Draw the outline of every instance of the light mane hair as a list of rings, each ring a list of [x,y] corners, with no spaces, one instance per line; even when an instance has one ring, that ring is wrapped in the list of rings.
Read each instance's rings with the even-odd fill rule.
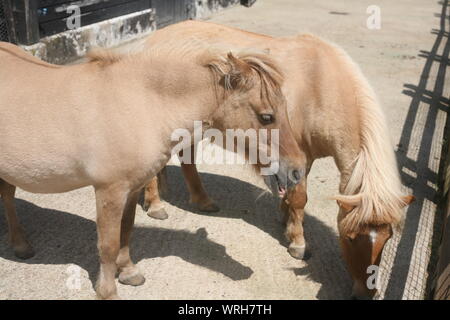
[[[165,42],[161,42],[147,49],[137,52],[123,54],[110,49],[95,49],[87,53],[88,63],[95,63],[102,67],[106,67],[125,60],[132,59],[167,59],[173,61],[189,63],[194,63],[203,67],[208,67],[218,80],[223,77],[225,81],[224,84],[225,91],[238,90],[245,90],[255,85],[254,81],[256,77],[250,78],[243,78],[237,82],[237,87],[232,88],[231,82],[233,77],[238,76],[232,66],[229,56],[231,54],[236,58],[246,63],[251,69],[255,71],[261,83],[261,89],[262,97],[267,99],[272,107],[276,107],[280,100],[279,99],[282,95],[281,88],[284,78],[284,76],[276,61],[270,56],[268,52],[253,48],[241,49],[233,48],[219,43],[213,44],[200,40],[195,37],[189,37],[183,40],[169,40]]]
[[[245,49],[235,53],[229,52],[239,59],[247,64],[255,73],[258,77],[244,77],[238,84],[240,89],[247,89],[253,87],[255,84],[255,80],[261,82],[261,94],[262,98],[268,101],[269,105],[273,108],[277,108],[282,94],[281,88],[284,80],[284,76],[276,61],[266,53],[262,53],[261,50]],[[232,83],[235,71],[229,61],[226,55],[219,55],[218,59],[213,57],[209,61],[205,63],[218,78],[224,77],[224,86],[226,91],[231,91],[233,87]]]
[[[360,127],[361,149],[357,157],[354,161],[354,168],[347,184],[344,189],[344,194],[334,197],[338,200],[342,200],[356,206],[340,221],[340,229],[346,233],[357,232],[369,225],[389,224],[395,227],[403,220],[403,210],[404,202],[401,182],[393,146],[387,126],[384,114],[373,90],[359,68],[344,51],[340,49],[341,54],[350,66],[353,74],[351,81],[354,87],[355,97],[360,113]]]

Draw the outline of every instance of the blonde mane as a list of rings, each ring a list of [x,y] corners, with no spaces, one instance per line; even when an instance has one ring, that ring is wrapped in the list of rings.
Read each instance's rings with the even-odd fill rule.
[[[282,94],[281,89],[284,80],[284,76],[281,70],[275,61],[267,54],[263,53],[259,50],[246,49],[233,54],[239,59],[247,64],[252,70],[256,72],[261,83],[261,92],[262,98],[267,100],[272,107],[276,108],[279,102],[279,98]],[[206,60],[206,64],[218,78],[224,77],[225,81],[224,86],[227,91],[231,90],[232,86],[233,70],[229,62],[224,55],[220,55],[218,59],[213,56]],[[248,78],[246,82],[238,83],[239,87],[243,89],[251,87],[255,84]],[[233,53],[229,52],[228,56]]]
[[[339,228],[346,233],[357,232],[368,225],[390,224],[397,227],[403,218],[402,209],[405,204],[403,198],[402,186],[399,175],[394,149],[387,128],[385,117],[372,89],[356,64],[347,56],[355,75],[353,82],[355,86],[356,102],[360,109],[361,129],[360,133],[361,143],[361,150],[354,163],[354,168],[342,195],[337,196],[336,200],[342,200],[355,205],[354,209],[341,220]]]
[[[166,57],[173,54],[178,59],[190,59],[202,66],[209,67],[215,76],[219,78],[224,77],[225,81],[224,86],[227,92],[232,88],[231,81],[234,71],[230,62],[230,55],[246,63],[259,77],[261,84],[261,90],[262,98],[267,100],[272,107],[276,108],[282,95],[281,88],[284,80],[284,76],[277,62],[271,57],[269,52],[260,49],[248,48],[244,49],[231,47],[220,42],[212,43],[193,36],[180,40],[161,42],[153,46],[150,51],[154,54]],[[235,90],[246,89],[253,86],[255,83],[248,81],[237,82]]]
[[[261,83],[261,93],[263,98],[267,99],[269,103],[272,107],[276,107],[280,96],[282,96],[281,89],[284,78],[282,71],[274,59],[270,57],[268,53],[257,49],[237,49],[217,43],[212,45],[209,43],[193,37],[180,40],[170,40],[159,43],[144,51],[133,53],[124,54],[108,49],[95,49],[88,53],[87,57],[90,63],[96,63],[102,67],[106,67],[121,61],[128,59],[166,59],[179,62],[184,61],[188,63],[195,63],[200,66],[209,68],[214,75],[219,79],[224,76],[225,81],[224,86],[226,91],[230,91],[232,87],[230,83],[234,71],[230,63],[230,54],[249,65],[251,69],[255,71],[258,76]],[[254,85],[253,83],[243,81],[238,83],[236,90],[245,89]]]

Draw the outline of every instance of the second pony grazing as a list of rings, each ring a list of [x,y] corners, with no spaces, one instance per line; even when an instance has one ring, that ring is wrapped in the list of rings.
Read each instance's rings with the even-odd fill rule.
[[[393,149],[382,110],[370,86],[358,67],[342,49],[312,35],[304,35],[282,38],[275,38],[216,24],[197,21],[187,21],[161,29],[149,36],[146,44],[148,49],[168,39],[185,41],[190,38],[213,45],[218,43],[240,47],[250,47],[268,51],[278,61],[285,75],[285,80],[282,88],[287,101],[289,119],[293,129],[296,141],[307,160],[307,175],[315,159],[332,156],[341,174],[339,193],[335,198],[339,206],[338,225],[342,253],[354,281],[353,295],[360,298],[372,297],[377,290],[367,287],[368,271],[370,266],[379,264],[382,252],[386,242],[392,235],[393,229],[402,220],[402,208],[413,200],[413,196],[407,196],[402,193],[398,170]],[[289,253],[300,260],[304,257],[306,245],[303,230],[304,209],[307,201],[307,179],[303,179],[291,192],[283,193],[276,184],[272,188],[275,194],[283,196],[281,208],[286,214],[286,236],[290,242]],[[191,194],[191,201],[207,212],[217,208],[204,189],[194,164],[182,164],[182,169]],[[154,180],[147,189],[148,202],[160,204]]]
[[[17,219],[14,200],[16,186],[33,193],[59,193],[93,185],[96,198],[98,244],[100,267],[96,290],[99,297],[109,299],[118,298],[115,281],[116,271],[121,284],[142,285],[145,279],[130,259],[129,245],[139,191],[161,170],[170,157],[174,142],[170,139],[174,129],[183,128],[192,133],[195,120],[208,121],[213,116],[221,126],[257,130],[263,127],[280,129],[280,170],[275,178],[285,184],[287,175],[297,176],[305,165],[287,120],[285,100],[281,92],[283,77],[276,63],[267,54],[253,53],[232,53],[222,50],[216,51],[195,43],[166,42],[144,53],[120,56],[106,52],[92,55],[90,61],[84,64],[63,67],[45,63],[27,54],[16,46],[0,42],[0,193],[5,206],[11,244],[16,255],[21,258],[31,257],[34,253]],[[261,120],[269,113],[274,120],[268,124]],[[293,188],[298,181],[291,181]]]

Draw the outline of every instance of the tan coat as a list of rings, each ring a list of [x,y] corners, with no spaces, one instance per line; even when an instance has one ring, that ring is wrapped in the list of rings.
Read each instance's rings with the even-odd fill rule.
[[[286,171],[300,170],[305,163],[293,136],[287,117],[285,100],[280,89],[283,77],[277,64],[266,54],[248,52],[232,54],[226,49],[213,50],[194,41],[171,43],[167,41],[146,52],[128,56],[117,56],[108,52],[93,54],[90,62],[74,66],[60,67],[40,62],[12,44],[0,43],[0,193],[5,204],[11,242],[17,256],[28,259],[33,253],[18,222],[14,206],[15,185],[30,192],[47,193],[63,192],[86,186],[93,186],[96,193],[98,244],[101,266],[96,290],[101,298],[116,298],[115,274],[119,270],[119,281],[124,284],[141,285],[144,279],[132,262],[129,255],[129,239],[133,225],[138,192],[166,163],[170,156],[172,147],[171,134],[175,129],[182,128],[192,133],[195,121],[213,121],[216,128],[249,128],[258,129],[264,127],[260,120],[260,113],[272,113],[277,120],[265,127],[279,130],[282,138],[280,155]]]

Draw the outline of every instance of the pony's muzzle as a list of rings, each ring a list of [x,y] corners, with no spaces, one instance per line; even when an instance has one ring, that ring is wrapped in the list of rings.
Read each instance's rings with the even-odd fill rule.
[[[300,183],[302,178],[304,175],[304,170],[295,168],[293,169],[291,169],[288,173],[288,187],[293,187],[299,183]]]
[[[305,169],[293,167],[282,161],[279,166],[278,171],[271,175],[265,177],[265,181],[266,185],[270,188],[273,194],[282,198],[283,198],[288,190],[293,188],[302,181],[305,175]]]

